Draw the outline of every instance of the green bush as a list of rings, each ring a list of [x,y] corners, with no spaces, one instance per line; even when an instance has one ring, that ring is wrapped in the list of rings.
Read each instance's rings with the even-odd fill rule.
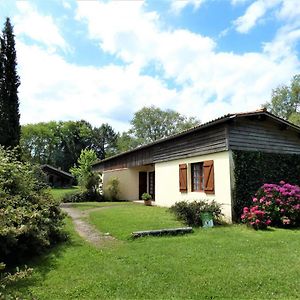
[[[257,192],[255,196],[252,200],[253,204],[249,207],[244,207],[241,218],[243,222],[254,227],[256,229],[264,229],[268,226],[287,227],[300,227],[300,187],[282,181],[278,184],[264,184]]]
[[[21,162],[16,159],[16,152],[9,150],[5,150],[0,146],[0,259],[9,265],[13,261],[14,263],[22,261],[24,255],[30,255],[40,252],[47,247],[60,240],[64,237],[62,230],[64,215],[59,207],[59,202],[54,200],[48,189],[44,189],[42,184],[37,180],[36,171],[30,164]]]
[[[143,199],[141,200],[147,201],[148,200],[152,200],[152,196],[148,193],[143,193],[141,197]]]
[[[103,201],[102,190],[102,179],[101,175],[92,171],[92,166],[97,160],[96,153],[92,150],[84,149],[86,150],[82,150],[80,156],[78,160],[78,166],[70,169],[71,173],[75,176],[78,181],[80,185],[81,191],[68,195],[63,198],[63,202],[73,202],[96,201]]]
[[[86,191],[77,191],[79,192],[70,193],[66,194],[63,198],[62,201],[66,203],[70,203],[70,202],[74,203],[79,202],[87,202],[85,201],[94,202],[99,202],[103,201],[103,197],[100,193],[96,192]]]
[[[120,193],[119,184],[119,179],[116,177],[111,177],[108,182],[107,185],[105,193],[105,197],[109,199],[107,200],[113,201],[117,201],[119,197],[119,191]]]
[[[23,296],[19,293],[11,292],[7,292],[6,287],[7,286],[18,281],[26,278],[31,276],[33,269],[29,268],[25,265],[24,269],[20,270],[17,266],[14,273],[7,272],[3,271],[5,270],[5,264],[1,263],[0,264],[0,299],[23,299]]]
[[[171,207],[168,209],[173,213],[174,213],[178,220],[182,221],[186,224],[190,226],[195,226],[197,227],[202,225],[201,213],[206,212],[211,213],[213,217],[214,223],[219,224],[221,223],[221,219],[223,215],[221,212],[220,204],[214,201],[210,202],[206,200],[201,200],[197,201],[190,202],[184,201],[177,202]]]
[[[266,182],[279,182],[282,180],[291,184],[299,185],[300,183],[299,177],[300,171],[300,155],[292,154],[283,154],[245,151],[234,151],[233,153],[234,167],[235,165],[234,172],[235,187],[233,195],[234,201],[234,207],[235,219],[239,219],[243,212],[243,208],[251,206],[252,202],[252,197],[261,186]]]

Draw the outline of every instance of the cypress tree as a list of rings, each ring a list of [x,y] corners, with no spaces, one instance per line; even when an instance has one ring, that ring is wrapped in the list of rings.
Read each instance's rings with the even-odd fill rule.
[[[3,88],[4,82],[4,49],[4,40],[3,40],[0,35],[0,145],[2,145],[4,140],[5,135],[4,130],[7,126],[7,120],[4,108],[4,86]]]
[[[0,143],[6,147],[14,147],[19,145],[20,135],[20,125],[19,118],[20,120],[19,108],[18,89],[20,82],[16,69],[17,65],[13,27],[10,22],[10,18],[7,18],[4,27],[1,40],[0,69],[0,75],[1,79],[0,88],[0,107],[1,111],[0,116]]]

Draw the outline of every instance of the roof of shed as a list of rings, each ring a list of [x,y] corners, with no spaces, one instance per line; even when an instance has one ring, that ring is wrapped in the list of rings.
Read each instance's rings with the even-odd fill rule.
[[[122,156],[126,154],[132,153],[152,146],[161,143],[165,141],[174,139],[178,137],[183,136],[202,129],[214,126],[218,124],[227,122],[229,120],[241,117],[246,117],[264,115],[269,117],[275,121],[283,124],[292,128],[300,133],[300,127],[281,118],[276,116],[265,109],[254,110],[256,111],[227,114],[202,124],[200,124],[188,129],[172,135],[168,136],[147,144],[139,146],[138,147],[121,153],[105,159],[95,163],[94,166],[96,166],[104,162],[109,161]]]
[[[55,172],[70,178],[74,178],[75,177],[71,174],[60,169],[59,169],[47,164],[43,164],[45,165],[41,165],[41,167],[42,169],[47,168]]]

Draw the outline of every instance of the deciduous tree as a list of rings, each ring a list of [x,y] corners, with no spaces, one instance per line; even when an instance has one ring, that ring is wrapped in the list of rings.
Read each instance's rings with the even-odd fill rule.
[[[192,127],[196,125],[200,124],[200,121],[193,117],[189,118],[173,110],[161,110],[160,108],[153,106],[145,107],[135,113],[133,118],[131,122],[132,127],[129,132],[131,134],[136,138],[139,139],[144,143],[148,143],[171,135]]]
[[[75,165],[83,149],[90,149],[94,150],[98,158],[102,159],[116,152],[116,139],[117,135],[114,131],[112,127],[107,124],[103,124],[99,127],[94,127],[87,121],[82,120],[80,121],[75,121],[55,122],[55,121],[44,123],[30,124],[22,126],[22,131],[20,144],[23,152],[24,158],[30,161],[41,164],[49,164],[61,168],[66,171]]]
[[[97,180],[98,177],[99,176],[92,171],[92,166],[97,160],[97,156],[95,152],[96,151],[86,149],[82,150],[76,167],[72,167],[70,170],[73,176],[77,178],[78,182],[83,189],[89,190],[93,190],[97,188],[96,183],[100,180]]]
[[[290,86],[284,85],[278,87],[273,90],[272,93],[271,101],[263,105],[266,108],[272,113],[293,123],[300,125],[300,74],[293,76]]]
[[[116,147],[117,139],[118,135],[117,134],[109,124],[106,123],[97,128],[94,128],[92,134],[92,143],[88,148],[92,149],[96,152],[97,156],[99,159],[103,159],[109,156],[116,154]]]

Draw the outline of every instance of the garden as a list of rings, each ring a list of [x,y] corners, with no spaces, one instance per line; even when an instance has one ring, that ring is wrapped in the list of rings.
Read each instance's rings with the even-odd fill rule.
[[[22,294],[24,298],[47,299],[104,299],[108,298],[137,299],[227,298],[260,299],[270,298],[284,299],[297,298],[300,291],[300,272],[299,267],[300,231],[296,229],[287,230],[279,228],[272,228],[268,230],[256,231],[243,225],[219,226],[208,229],[198,228],[190,235],[166,237],[149,237],[133,240],[129,237],[132,231],[143,229],[167,228],[182,225],[170,212],[163,208],[143,206],[139,204],[118,202],[108,203],[88,202],[71,204],[80,211],[90,211],[86,220],[103,232],[108,232],[116,238],[116,243],[96,247],[84,241],[75,231],[70,219],[68,217],[65,228],[70,235],[69,242],[56,246],[44,254],[31,260],[28,264],[33,270],[32,275],[9,286],[9,292]]]
[[[206,298],[281,299],[297,298],[300,292],[300,254],[299,206],[300,192],[299,187],[283,182],[276,184],[265,184],[253,195],[252,204],[245,208],[241,218],[246,224],[232,225],[222,224],[220,206],[214,202],[199,201],[177,203],[170,209],[127,202],[106,201],[94,186],[100,181],[83,163],[75,170],[80,176],[81,187],[65,189],[50,189],[43,183],[43,177],[38,168],[18,160],[16,151],[0,149],[0,187],[1,245],[1,282],[0,299],[158,299]],[[72,201],[67,205],[87,224],[103,236],[101,244],[91,243],[78,234],[76,224],[60,210],[59,205],[63,199]],[[193,233],[175,236],[145,237],[133,240],[131,233],[135,231],[182,227],[188,225],[193,226]],[[214,220],[216,226],[212,228],[202,228],[199,216],[203,211],[210,212]],[[117,182],[115,181],[111,189],[116,197]],[[92,153],[86,151],[81,158],[92,157]],[[102,201],[85,202],[90,199]]]

